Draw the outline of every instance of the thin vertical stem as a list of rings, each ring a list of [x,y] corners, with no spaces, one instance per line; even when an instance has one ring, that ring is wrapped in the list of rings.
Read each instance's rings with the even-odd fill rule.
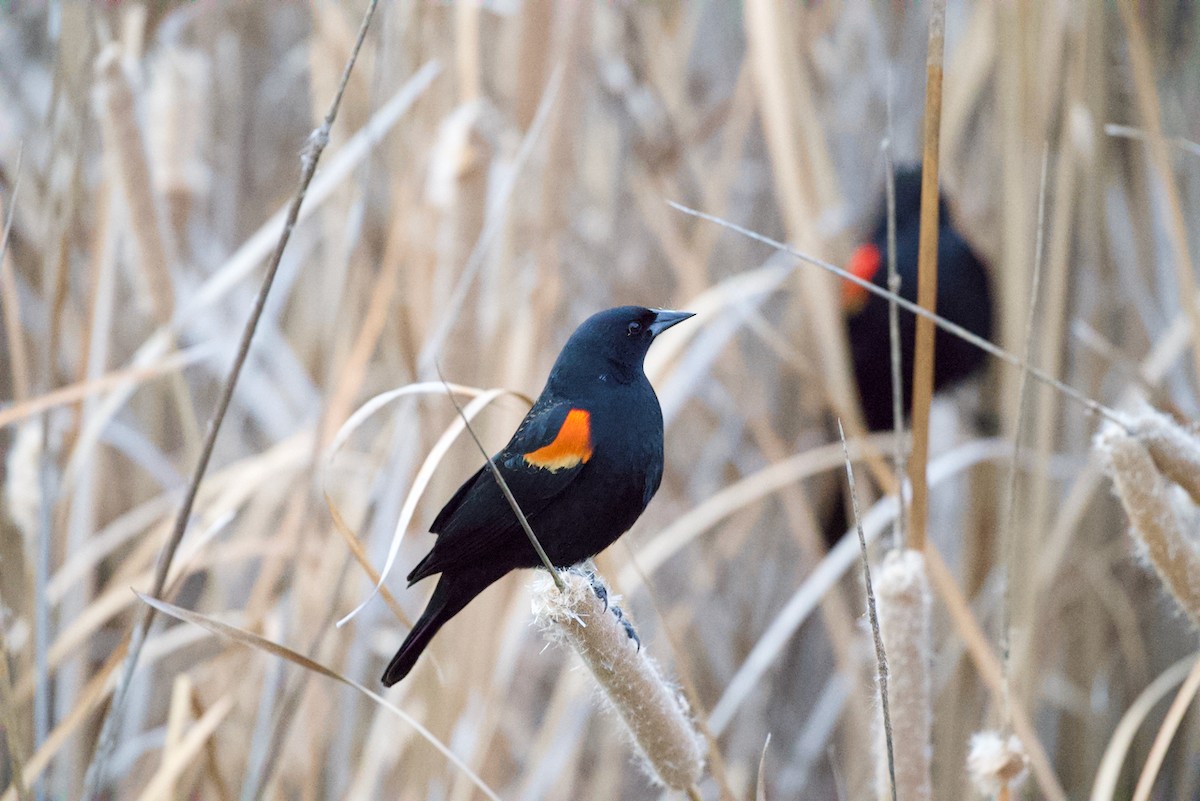
[[[936,307],[937,288],[938,210],[938,170],[943,68],[945,0],[934,0],[931,8],[927,62],[927,74],[918,261],[918,305],[932,312]],[[935,330],[932,321],[923,317],[916,321],[912,402],[913,449],[909,469],[913,491],[908,546],[916,550],[924,550],[928,512],[928,490],[926,473],[928,456],[929,412],[933,388]]]

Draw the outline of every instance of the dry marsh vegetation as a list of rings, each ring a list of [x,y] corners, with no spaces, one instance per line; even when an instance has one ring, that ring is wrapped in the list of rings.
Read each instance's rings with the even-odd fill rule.
[[[861,432],[833,278],[810,264],[667,205],[676,200],[840,265],[865,232],[883,194],[885,138],[897,164],[921,158],[928,35],[927,9],[884,2],[514,2],[381,2],[372,20],[235,386],[228,372],[304,168],[356,41],[366,3],[12,3],[0,7],[0,315],[0,658],[0,790],[5,798],[197,798],[405,799],[750,798],[875,798],[877,687],[854,532],[826,553],[821,528],[846,473],[831,411],[845,421],[889,649],[891,703],[920,722],[896,755],[918,796],[1193,800],[1200,792],[1197,439],[1200,310],[1195,259],[1200,202],[1200,14],[1187,3],[952,2],[946,12],[939,167],[954,220],[990,263],[1001,346],[1103,406],[1110,422],[998,360],[982,383],[933,400],[928,482],[925,554],[884,559],[896,506],[891,436]],[[682,786],[702,776],[683,790],[657,790],[635,766],[617,716],[599,714],[594,679],[567,649],[547,648],[531,622],[531,573],[509,575],[449,624],[410,677],[384,695],[377,676],[430,591],[399,579],[430,545],[424,526],[481,458],[462,421],[496,449],[522,416],[565,337],[591,311],[621,302],[690,309],[698,316],[656,344],[647,363],[667,420],[664,487],[635,529],[596,561],[670,685],[650,690],[688,705],[704,744],[667,734]],[[160,560],[206,444],[213,410],[231,387],[228,409],[173,558]],[[131,650],[138,665],[122,692],[113,692]]]

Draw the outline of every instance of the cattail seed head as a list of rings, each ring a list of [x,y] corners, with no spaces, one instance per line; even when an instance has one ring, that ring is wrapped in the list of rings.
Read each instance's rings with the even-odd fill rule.
[[[1013,734],[1006,738],[998,731],[986,730],[972,735],[967,761],[967,769],[972,782],[980,794],[991,797],[998,796],[1004,788],[1012,789],[1024,781],[1027,775],[1028,757],[1020,740]]]
[[[1143,406],[1127,419],[1126,427],[1149,452],[1159,472],[1184,489],[1196,504],[1200,504],[1200,437],[1182,427],[1169,417],[1147,405]]]
[[[675,688],[666,682],[655,664],[630,636],[624,624],[598,597],[590,579],[574,571],[560,571],[566,588],[560,593],[548,575],[540,575],[533,588],[533,610],[536,624],[550,642],[569,644],[579,654],[604,692],[604,697],[625,723],[643,757],[651,777],[674,789],[686,789],[699,781],[703,768],[702,743],[688,715],[687,704]]]
[[[932,798],[932,751],[931,620],[932,598],[923,555],[914,549],[899,549],[887,553],[876,583],[879,626],[886,653],[889,674],[888,693],[894,756],[897,797],[906,801],[926,801]],[[881,730],[877,777],[877,786],[881,797],[888,797],[889,778],[885,749]]]
[[[1172,487],[1160,471],[1160,466],[1142,442],[1118,426],[1111,424],[1104,427],[1096,437],[1094,445],[1105,460],[1105,466],[1113,481],[1115,490],[1131,522],[1131,532],[1170,593],[1195,624],[1200,624],[1200,545],[1185,533],[1173,504]]]

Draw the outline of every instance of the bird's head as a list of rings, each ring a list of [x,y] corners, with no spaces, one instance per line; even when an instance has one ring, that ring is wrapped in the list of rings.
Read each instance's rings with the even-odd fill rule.
[[[618,381],[627,381],[641,373],[645,356],[653,340],[665,330],[693,316],[693,313],[631,306],[623,306],[596,313],[583,322],[572,335],[560,354],[551,375],[552,380],[577,375],[595,377],[599,375],[611,376]]]

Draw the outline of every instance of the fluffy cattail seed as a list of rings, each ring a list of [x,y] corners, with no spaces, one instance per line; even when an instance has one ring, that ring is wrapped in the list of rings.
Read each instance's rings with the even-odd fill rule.
[[[611,706],[622,718],[642,754],[652,777],[675,789],[688,789],[700,779],[703,767],[702,744],[689,717],[686,703],[679,693],[664,680],[656,665],[632,637],[626,623],[596,593],[608,593],[598,578],[589,578],[575,571],[561,571],[565,589],[560,593],[548,575],[539,576],[533,588],[533,610],[536,624],[550,642],[570,644],[589,668]]]

